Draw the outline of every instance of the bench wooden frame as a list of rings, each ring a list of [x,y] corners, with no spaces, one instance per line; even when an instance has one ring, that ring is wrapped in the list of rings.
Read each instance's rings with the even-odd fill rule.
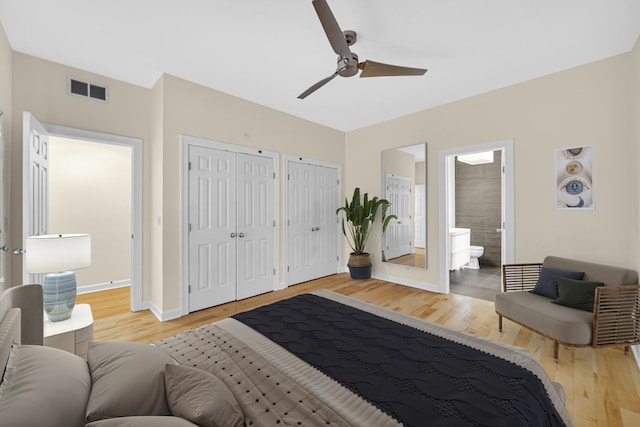
[[[591,347],[624,346],[625,354],[629,355],[631,345],[640,344],[640,285],[621,285],[619,286],[603,286],[596,288],[594,304]],[[529,291],[535,288],[543,263],[528,263],[526,264],[510,264],[502,266],[503,280],[502,292],[520,291]],[[575,347],[585,347],[583,346],[563,342],[536,331],[535,332],[554,340],[554,360],[558,361],[559,344]],[[502,332],[503,326],[502,315],[498,314],[499,318],[499,331]],[[509,319],[514,322],[520,324],[517,320]]]

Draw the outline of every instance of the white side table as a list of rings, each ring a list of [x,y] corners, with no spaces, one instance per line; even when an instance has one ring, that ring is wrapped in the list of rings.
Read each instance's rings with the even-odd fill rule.
[[[64,321],[54,322],[49,321],[45,312],[44,319],[44,345],[61,349],[78,355],[86,359],[89,342],[93,341],[93,319],[90,304],[76,304],[70,318]]]

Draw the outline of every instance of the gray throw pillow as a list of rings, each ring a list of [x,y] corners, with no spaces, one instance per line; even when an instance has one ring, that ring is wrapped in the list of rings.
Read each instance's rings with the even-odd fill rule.
[[[529,292],[554,299],[559,297],[558,288],[558,278],[562,277],[579,280],[583,279],[584,273],[570,270],[557,269],[542,267],[538,280],[533,290]]]
[[[165,365],[173,363],[173,359],[162,350],[152,345],[137,343],[110,341],[112,342],[95,342],[90,344],[87,356],[93,384],[86,412],[86,421],[90,422],[113,417],[137,416],[158,416],[171,415],[165,399],[164,377]]]
[[[168,404],[173,415],[185,418],[201,426],[222,427],[240,427],[245,425],[244,415],[235,397],[227,385],[219,378],[213,374],[197,368],[180,365],[166,365],[165,381]]]
[[[595,290],[597,287],[604,286],[604,284],[599,282],[589,282],[564,278],[558,278],[558,283],[559,297],[551,301],[553,303],[563,305],[582,310],[593,312],[595,295]]]
[[[85,411],[91,387],[91,379],[86,361],[71,353],[54,348],[32,345],[17,346],[12,347],[9,362],[0,389],[0,426],[23,427],[63,427],[84,426]]]

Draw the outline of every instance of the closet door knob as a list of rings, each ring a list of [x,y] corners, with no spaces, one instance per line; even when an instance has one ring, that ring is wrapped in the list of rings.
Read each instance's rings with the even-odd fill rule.
[[[316,231],[319,231],[320,229],[320,227],[316,227]]]
[[[234,232],[233,231],[230,235],[231,238],[235,238],[236,237],[236,233]]]
[[[312,232],[316,231],[316,228],[314,227],[313,226],[311,230]]]
[[[241,232],[242,233],[239,233],[238,237],[241,238],[245,237],[245,234]]]

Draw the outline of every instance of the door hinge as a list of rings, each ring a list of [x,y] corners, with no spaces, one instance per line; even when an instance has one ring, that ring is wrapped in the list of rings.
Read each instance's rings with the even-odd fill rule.
[[[274,267],[273,272],[274,277],[276,275],[276,271]]]
[[[189,222],[188,227],[188,232],[191,232],[192,230],[192,226]]]
[[[337,182],[337,186],[341,185],[340,184],[340,180],[338,178]]]
[[[277,173],[273,172],[273,179],[276,179],[276,174]]]
[[[287,267],[287,272],[291,271],[290,270],[290,268],[288,265]]]
[[[189,160],[188,165],[188,170],[190,171],[192,168],[192,164]]]
[[[191,291],[191,285],[188,285],[188,292],[190,295]]]
[[[502,167],[502,173],[505,173],[506,171],[504,164]]]
[[[291,225],[290,224],[290,220],[288,218],[287,222],[287,226]]]
[[[287,174],[287,180],[290,180],[290,174]]]
[[[339,261],[340,260],[339,255],[336,257],[337,261]]]

